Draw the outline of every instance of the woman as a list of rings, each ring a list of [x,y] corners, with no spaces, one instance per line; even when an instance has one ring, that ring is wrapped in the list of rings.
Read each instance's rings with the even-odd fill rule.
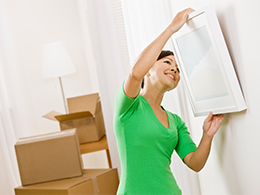
[[[122,170],[118,194],[131,194],[135,195],[142,194],[181,194],[181,191],[176,182],[170,169],[171,157],[174,149],[188,167],[197,172],[203,168],[209,155],[212,140],[220,125],[224,118],[224,115],[212,115],[212,111],[203,123],[203,135],[198,147],[194,144],[184,123],[179,116],[164,109],[161,105],[162,100],[165,92],[172,90],[177,87],[180,79],[179,70],[172,52],[162,50],[168,39],[184,25],[187,20],[189,14],[195,10],[188,8],[178,13],[170,24],[140,55],[131,72],[116,95],[115,106],[114,124]],[[144,87],[140,93],[140,87],[144,77]]]

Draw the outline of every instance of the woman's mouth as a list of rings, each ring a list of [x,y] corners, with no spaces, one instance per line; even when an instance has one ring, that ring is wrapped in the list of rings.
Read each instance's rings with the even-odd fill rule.
[[[165,75],[169,76],[170,78],[174,80],[174,76],[172,74],[166,73]]]

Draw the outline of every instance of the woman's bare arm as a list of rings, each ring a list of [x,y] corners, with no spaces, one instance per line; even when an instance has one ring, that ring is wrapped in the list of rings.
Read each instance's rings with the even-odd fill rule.
[[[215,134],[218,130],[224,118],[224,115],[213,115],[211,111],[209,115],[205,120],[203,126],[203,135],[201,139],[200,143],[196,151],[191,153],[187,155],[184,159],[185,164],[190,168],[195,171],[198,172],[203,168],[208,158],[210,152],[211,146],[212,141]]]
[[[127,96],[131,98],[135,98],[138,94],[139,93],[142,80],[156,61],[161,51],[168,40],[168,39],[184,25],[187,20],[190,13],[194,11],[193,9],[189,8],[180,12],[176,15],[171,23],[153,42],[148,45],[138,57],[132,70],[125,81],[124,88],[124,90]]]

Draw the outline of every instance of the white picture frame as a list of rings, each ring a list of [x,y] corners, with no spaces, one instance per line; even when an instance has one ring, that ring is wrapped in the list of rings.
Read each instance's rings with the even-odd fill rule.
[[[245,102],[228,50],[213,6],[208,6],[190,14],[187,22],[179,31],[172,36],[172,40],[174,47],[175,58],[181,70],[181,74],[187,88],[189,98],[194,115],[197,116],[207,115],[211,111],[215,114],[237,112],[247,109]]]

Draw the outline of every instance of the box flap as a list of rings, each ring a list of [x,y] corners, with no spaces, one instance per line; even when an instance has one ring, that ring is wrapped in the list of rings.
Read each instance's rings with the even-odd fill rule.
[[[70,98],[67,99],[68,105],[69,113],[73,113],[80,112],[89,111],[94,116],[96,112],[96,104],[100,98],[98,93],[92,93],[94,94],[89,94],[87,95]]]
[[[59,122],[71,120],[82,118],[89,117],[93,117],[93,115],[88,111],[86,112],[81,112],[68,114],[60,115],[55,116],[56,120],[60,121]]]
[[[43,116],[42,117],[52,120],[56,121],[58,120],[54,117],[57,115],[61,115],[62,114],[56,111],[52,111],[48,113]]]

